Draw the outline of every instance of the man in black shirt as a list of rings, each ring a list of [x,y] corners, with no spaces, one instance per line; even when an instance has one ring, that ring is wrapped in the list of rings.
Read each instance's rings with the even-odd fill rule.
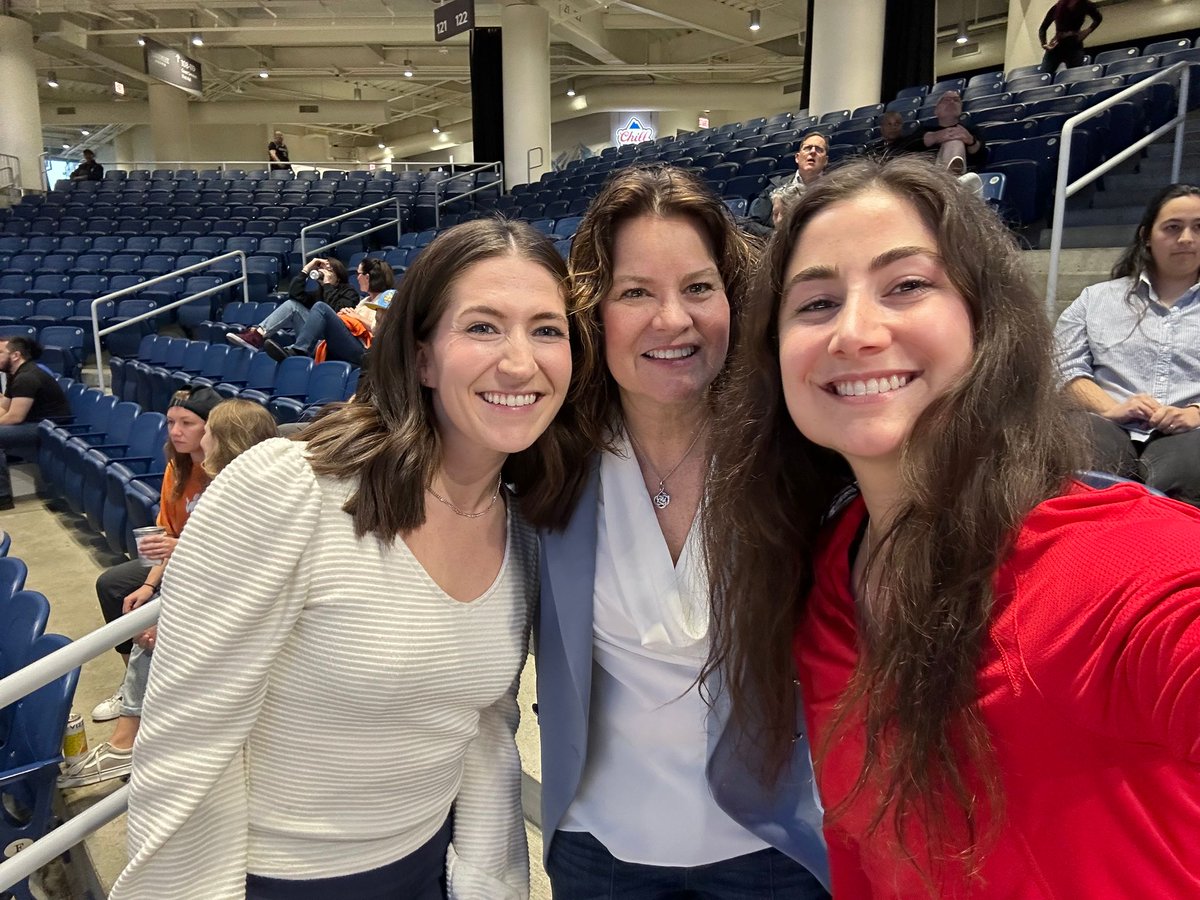
[[[35,363],[41,352],[40,345],[30,339],[19,337],[0,342],[0,371],[7,377],[4,392],[0,399],[0,510],[14,508],[7,452],[14,452],[27,459],[35,457],[38,445],[38,423],[47,418],[70,418],[71,412],[66,396],[54,378]]]
[[[95,160],[94,152],[90,149],[83,150],[84,161],[70,174],[70,180],[79,181],[79,180],[98,181],[103,180],[104,170],[102,165]]]
[[[272,170],[292,170],[289,161],[289,152],[284,140],[283,132],[277,131],[274,134],[274,139],[268,144],[268,155],[271,162],[269,168]]]

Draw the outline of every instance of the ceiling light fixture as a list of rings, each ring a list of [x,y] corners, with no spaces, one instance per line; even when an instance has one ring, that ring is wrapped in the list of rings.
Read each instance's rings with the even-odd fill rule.
[[[68,143],[64,143],[61,145],[63,150],[68,150],[70,149],[70,145]]]
[[[576,92],[575,83],[572,79],[569,83],[566,93],[567,97],[572,97],[576,96]]]
[[[379,150],[384,150],[386,149],[386,145],[384,143],[380,142],[377,146]]]
[[[136,41],[137,45],[140,47],[146,47],[146,40],[143,36],[139,36]]]
[[[85,136],[90,136],[90,131],[85,129],[81,129],[81,135],[87,137]]]
[[[258,77],[261,79],[266,79],[270,77],[270,73],[268,69],[264,63],[263,65],[258,73]]]
[[[411,61],[410,59],[404,59],[404,70],[403,75],[407,78],[412,78],[414,74]]]
[[[749,30],[753,32],[759,31],[761,27],[761,11],[757,9],[751,9],[749,15]]]
[[[955,41],[956,44],[961,45],[968,43],[969,39],[968,29],[965,21],[959,24],[960,26]]]
[[[194,46],[198,47],[203,46],[204,42],[202,36],[199,32],[196,32],[191,35],[190,39],[190,43]]]
[[[59,88],[59,83],[57,79],[56,74],[53,70],[48,72],[47,81],[47,85],[51,88]]]
[[[435,122],[432,129],[432,133],[437,134],[441,133],[440,125],[439,121],[435,119]]]

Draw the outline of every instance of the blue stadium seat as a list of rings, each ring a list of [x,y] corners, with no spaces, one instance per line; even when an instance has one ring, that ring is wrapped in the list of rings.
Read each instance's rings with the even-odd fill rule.
[[[1034,74],[1030,74],[1014,77],[1011,72],[1005,87],[1006,91],[1015,93],[1020,91],[1049,85],[1053,83],[1053,77],[1050,73],[1040,72]]]
[[[24,297],[8,297],[0,300],[0,326],[11,325],[16,325],[35,312],[35,302]]]
[[[1127,76],[1131,74],[1156,70],[1159,65],[1159,58],[1155,56],[1145,56],[1114,62],[1106,67],[1104,74],[1108,76],[1114,76],[1118,75]]]
[[[275,394],[266,406],[280,424],[298,421],[303,410],[307,406],[318,405],[342,399],[351,368],[348,362],[329,360],[311,367],[304,394],[300,396],[282,394],[278,382],[275,389]],[[280,369],[291,360],[285,360],[280,365]]]
[[[34,841],[48,832],[53,824],[53,803],[58,793],[56,787],[66,722],[71,709],[80,670],[76,668],[25,697],[16,704],[11,723],[11,735],[0,755],[0,786],[4,809],[22,809],[21,816],[0,815],[0,846],[10,847],[19,842]],[[37,637],[29,653],[30,663],[68,645],[71,640],[61,635],[52,634]],[[19,900],[30,898],[28,879],[23,879],[10,889]]]
[[[1056,73],[1053,80],[1054,84],[1071,84],[1089,81],[1104,77],[1105,73],[1104,67],[1099,65],[1088,65],[1062,69]]]
[[[240,377],[227,376],[213,388],[224,397],[235,397],[243,390],[262,393],[264,397],[269,396],[274,383],[277,364],[266,352],[252,352],[246,374]]]
[[[15,298],[24,298],[26,292],[32,285],[32,276],[28,274],[5,274],[0,276],[0,299]]]
[[[915,98],[919,101],[922,101],[928,92],[928,86],[924,85],[918,86],[911,86],[900,89],[896,95],[896,100],[907,100]]]
[[[24,296],[36,302],[54,297],[60,297],[70,288],[71,280],[66,274],[46,274],[35,276],[31,287],[25,289]]]
[[[1063,84],[1051,84],[1038,87],[1030,88],[1014,92],[1014,99],[1016,103],[1027,104],[1042,100],[1064,96],[1067,91],[1067,86]]]
[[[314,364],[311,358],[304,356],[291,356],[276,364],[274,375],[274,381],[268,393],[249,387],[240,391],[238,396],[258,402],[266,407],[272,396],[279,397],[300,398],[306,396],[309,374]],[[253,362],[251,368],[253,374],[254,367]]]
[[[151,471],[154,464],[161,466],[162,450],[166,435],[166,417],[159,412],[143,411],[135,418],[126,442],[91,446],[85,453],[83,459],[82,506],[90,527],[97,532],[104,531],[104,511],[106,496],[106,472],[110,465],[118,463],[135,474]],[[117,553],[124,552],[124,535],[119,534],[109,541]],[[124,518],[124,504],[122,493],[120,515],[122,522]]]

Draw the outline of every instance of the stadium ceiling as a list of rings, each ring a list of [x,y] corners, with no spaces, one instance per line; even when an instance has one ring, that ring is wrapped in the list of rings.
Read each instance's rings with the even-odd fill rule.
[[[29,22],[34,30],[42,102],[82,102],[112,97],[113,80],[125,82],[128,99],[144,99],[148,83],[138,38],[144,36],[180,49],[203,64],[204,101],[255,100],[360,100],[386,103],[387,124],[469,112],[469,52],[466,34],[439,44],[433,40],[433,2],[427,0],[105,0],[6,0],[9,14]],[[798,84],[802,78],[808,0],[541,0],[551,19],[551,78],[556,88],[630,84]],[[1004,28],[1008,0],[945,0],[939,3],[939,33],[950,41],[964,19],[980,28]],[[500,26],[502,4],[477,0],[476,25]],[[760,11],[761,29],[749,31],[750,10]],[[352,133],[370,130],[328,123],[332,130]],[[59,87],[50,89],[45,80],[54,71]],[[192,34],[201,35],[203,46],[191,45]]]

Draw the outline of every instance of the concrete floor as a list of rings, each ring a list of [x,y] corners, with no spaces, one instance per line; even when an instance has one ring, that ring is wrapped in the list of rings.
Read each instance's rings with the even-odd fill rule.
[[[13,468],[16,509],[0,512],[0,528],[12,534],[11,554],[25,560],[29,569],[27,587],[41,592],[51,601],[52,611],[48,630],[77,638],[104,624],[95,596],[94,579],[105,568],[121,560],[111,555],[103,539],[91,532],[85,521],[59,505],[46,503],[34,495],[31,467],[17,466]],[[63,876],[47,877],[46,900],[100,900],[125,864],[125,824],[123,816],[96,832],[85,842],[83,854],[74,854],[71,876],[75,889],[63,888]],[[73,707],[84,716],[89,746],[94,747],[108,738],[115,724],[91,722],[90,709],[119,686],[124,670],[120,658],[112,651],[83,666]],[[526,777],[526,807],[536,807],[540,766],[536,720],[531,709],[534,698],[534,667],[531,657],[523,675],[520,696],[522,723],[517,737]],[[536,823],[525,822],[530,846],[532,900],[550,900],[549,884],[541,865],[541,835]],[[78,811],[121,786],[116,781],[63,792],[67,810]]]

